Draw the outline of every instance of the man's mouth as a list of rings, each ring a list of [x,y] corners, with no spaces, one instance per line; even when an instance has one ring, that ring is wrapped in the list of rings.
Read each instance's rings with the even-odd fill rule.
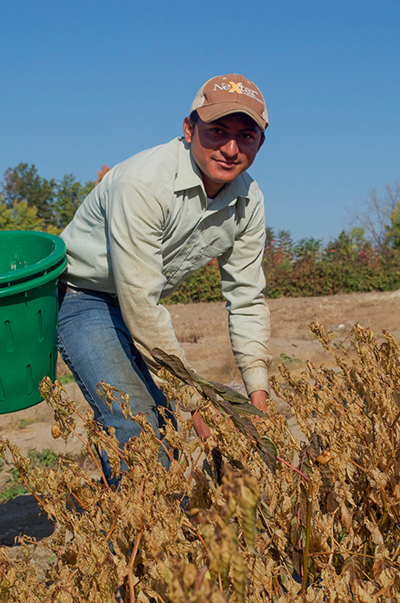
[[[224,168],[232,168],[239,164],[238,163],[237,161],[229,161],[217,159],[216,161],[218,164],[219,165]]]

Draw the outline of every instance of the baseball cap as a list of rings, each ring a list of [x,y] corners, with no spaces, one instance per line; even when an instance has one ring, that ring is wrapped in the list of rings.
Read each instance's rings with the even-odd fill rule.
[[[247,114],[258,124],[263,132],[268,125],[268,115],[264,99],[259,89],[254,83],[243,76],[238,74],[229,74],[214,77],[208,80],[200,89],[196,95],[191,107],[191,112],[197,111],[201,120],[207,123],[216,120],[229,114],[239,112]]]

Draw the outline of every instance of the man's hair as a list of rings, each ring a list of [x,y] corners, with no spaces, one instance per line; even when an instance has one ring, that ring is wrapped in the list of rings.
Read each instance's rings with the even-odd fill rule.
[[[195,110],[190,113],[190,117],[192,125],[192,128],[193,130],[196,124],[200,118],[198,113],[197,110]]]
[[[200,119],[199,115],[196,109],[190,113],[190,117],[192,126],[192,131],[194,130],[195,126]],[[261,140],[264,140],[265,138],[265,132],[261,131]]]

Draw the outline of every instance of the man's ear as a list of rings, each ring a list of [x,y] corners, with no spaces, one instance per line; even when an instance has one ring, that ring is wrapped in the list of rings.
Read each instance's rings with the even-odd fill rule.
[[[193,130],[193,126],[192,121],[190,117],[185,117],[183,124],[183,130],[185,139],[188,144],[190,144],[192,140]]]

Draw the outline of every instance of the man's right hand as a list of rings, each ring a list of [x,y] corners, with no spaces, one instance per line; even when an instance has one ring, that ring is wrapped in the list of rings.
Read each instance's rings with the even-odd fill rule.
[[[211,435],[211,432],[209,428],[204,421],[201,416],[197,411],[193,415],[193,425],[198,436],[204,440],[208,439]]]

